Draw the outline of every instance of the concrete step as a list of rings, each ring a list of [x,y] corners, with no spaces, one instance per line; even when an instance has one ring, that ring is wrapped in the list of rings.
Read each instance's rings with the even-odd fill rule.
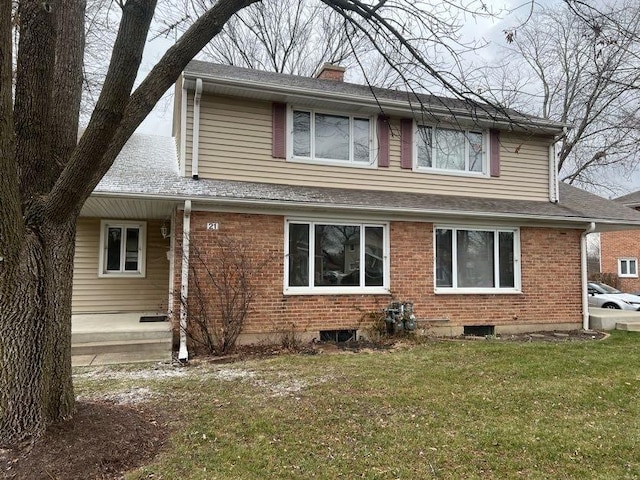
[[[159,340],[173,337],[172,336],[171,326],[168,322],[166,325],[162,325],[158,328],[154,329],[121,331],[80,331],[72,332],[72,345],[76,344],[89,343],[110,342],[136,340],[151,340],[155,339]]]
[[[616,325],[619,323],[633,323],[640,322],[640,312],[614,309],[607,309],[603,308],[589,307],[590,328],[597,330],[613,330],[617,328]]]
[[[98,354],[76,355],[72,355],[72,367],[93,366],[119,364],[142,363],[157,362],[170,363],[172,360],[172,353],[166,351],[162,353],[133,352],[123,353],[106,353]]]
[[[172,337],[156,339],[114,340],[107,341],[89,342],[78,343],[72,344],[71,350],[72,356],[79,355],[95,355],[109,353],[132,353],[137,352],[149,354],[162,354],[166,352],[170,356],[172,349]]]
[[[616,329],[619,330],[629,331],[640,332],[640,321],[635,321],[637,322],[620,322],[616,323]]]

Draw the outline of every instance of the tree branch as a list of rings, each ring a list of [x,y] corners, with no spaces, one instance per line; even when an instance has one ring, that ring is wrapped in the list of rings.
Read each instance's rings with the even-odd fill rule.
[[[190,60],[218,33],[233,14],[258,0],[220,0],[207,12],[201,16],[165,54],[121,108],[119,103],[125,100],[119,97],[115,103],[110,97],[106,99],[110,104],[117,103],[116,115],[112,117],[108,108],[103,115],[98,108],[71,159],[53,189],[47,200],[46,210],[51,217],[61,221],[86,200],[102,177],[108,170],[126,142],[135,130],[151,111],[166,90],[173,85]],[[129,25],[130,29],[149,31],[142,24],[150,21],[150,15]],[[118,71],[112,72],[110,67],[105,84],[119,81]],[[126,46],[119,45],[117,40],[113,55],[121,56],[130,49]],[[139,44],[134,50],[141,55],[142,49]],[[140,62],[139,57],[135,66],[135,72]],[[90,129],[96,131],[88,136]],[[136,33],[133,38],[142,36]],[[96,114],[100,115],[94,120]],[[96,141],[100,144],[95,146]]]

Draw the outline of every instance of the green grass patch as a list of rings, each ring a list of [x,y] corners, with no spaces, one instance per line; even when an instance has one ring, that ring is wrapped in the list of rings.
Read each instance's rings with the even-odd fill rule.
[[[129,474],[128,478],[242,479],[359,478],[371,479],[476,478],[640,478],[640,373],[637,366],[640,358],[640,334],[617,331],[605,341],[553,343],[519,343],[496,340],[482,341],[433,342],[387,352],[307,356],[289,355],[224,365],[199,365],[146,374],[144,370],[106,369],[95,375],[85,368],[75,378],[76,392],[82,397],[117,395],[135,387],[150,394],[142,400],[149,406],[168,409],[180,417],[167,449],[154,463]]]

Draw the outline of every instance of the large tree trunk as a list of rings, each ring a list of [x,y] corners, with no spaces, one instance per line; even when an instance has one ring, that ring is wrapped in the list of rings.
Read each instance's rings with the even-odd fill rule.
[[[68,417],[73,413],[74,401],[71,373],[70,329],[71,325],[71,290],[75,228],[74,221],[61,226],[48,225],[27,227],[22,244],[3,259],[3,274],[0,280],[0,382],[0,437],[3,444],[8,445],[36,438],[42,433],[48,423]]]
[[[80,142],[76,143],[82,72],[85,0],[70,0],[63,2],[42,2],[38,0],[15,1],[17,16],[7,1],[0,10],[0,363],[0,445],[9,445],[38,437],[49,423],[70,417],[74,409],[70,358],[72,274],[76,218],[84,202],[109,168],[127,140],[188,63],[237,11],[259,0],[217,0],[170,49],[138,88],[132,91],[157,0],[129,0],[120,3],[122,16],[107,75],[94,112]],[[19,31],[17,52],[13,53],[15,25]]]

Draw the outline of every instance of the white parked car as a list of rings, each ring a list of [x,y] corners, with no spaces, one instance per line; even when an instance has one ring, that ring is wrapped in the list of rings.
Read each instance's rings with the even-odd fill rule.
[[[605,308],[629,310],[640,311],[640,296],[624,293],[606,284],[598,282],[588,282],[588,302],[590,306]]]

